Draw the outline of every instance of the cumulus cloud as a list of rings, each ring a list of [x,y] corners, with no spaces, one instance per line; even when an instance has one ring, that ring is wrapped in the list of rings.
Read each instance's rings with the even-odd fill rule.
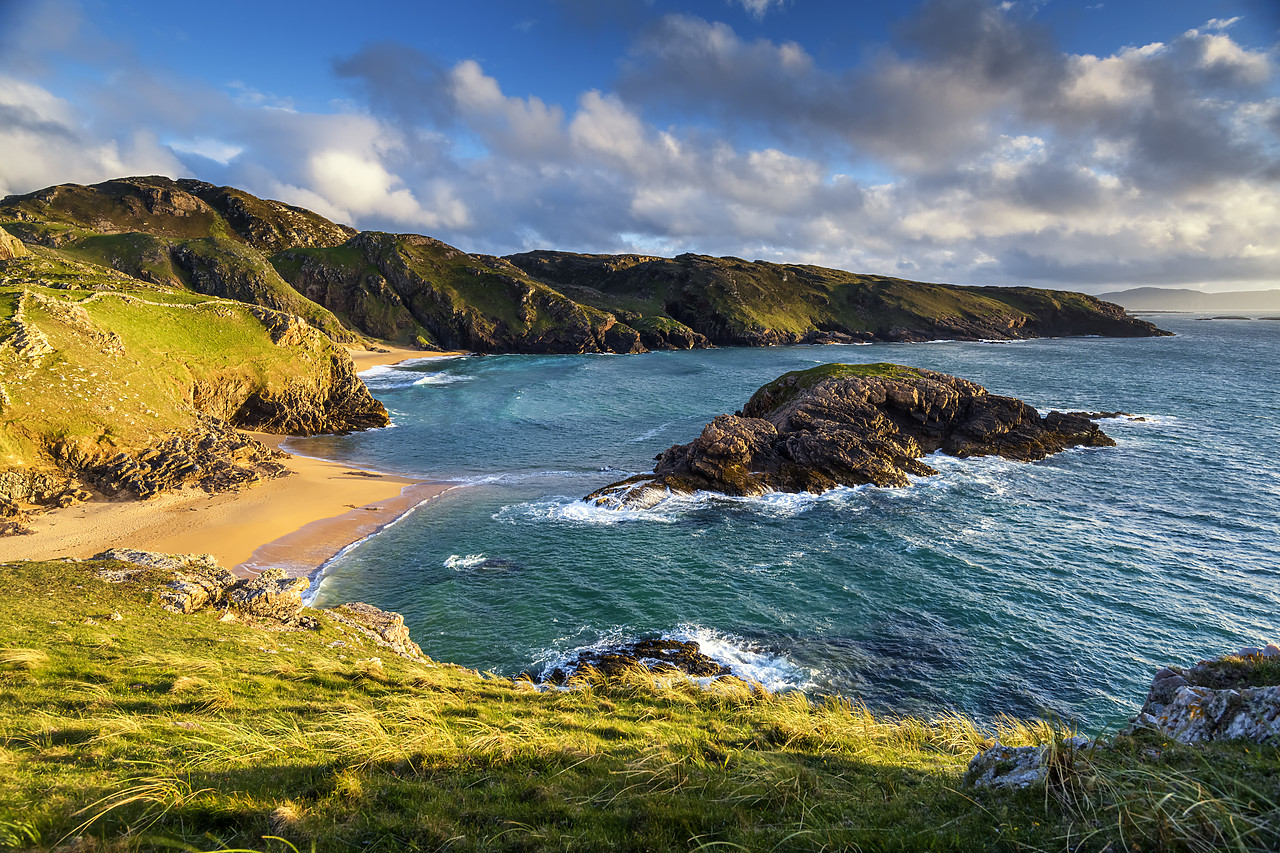
[[[294,203],[359,227],[423,231],[472,251],[501,253],[541,247],[586,251],[695,251],[826,265],[926,279],[999,284],[1042,283],[1099,290],[1139,283],[1273,286],[1280,263],[1280,114],[1275,57],[1232,38],[1233,21],[1221,20],[1100,55],[1066,54],[1019,6],[970,0],[926,0],[890,44],[852,68],[832,69],[796,42],[745,38],[725,23],[684,15],[654,17],[645,0],[622,0],[590,10],[573,0],[560,0],[563,13],[646,15],[613,86],[583,90],[571,104],[512,95],[480,61],[447,62],[397,42],[371,44],[333,64],[352,99],[329,113],[299,111],[288,99],[236,84],[223,90],[117,61],[111,84],[72,104],[15,73],[0,80],[0,193],[141,172],[201,176]],[[762,15],[780,4],[733,0]]]

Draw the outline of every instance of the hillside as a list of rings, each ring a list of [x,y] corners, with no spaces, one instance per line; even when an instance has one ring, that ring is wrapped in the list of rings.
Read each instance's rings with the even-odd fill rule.
[[[39,850],[538,850],[1119,850],[1273,849],[1277,836],[1276,747],[1231,742],[1189,748],[1146,732],[1081,752],[1063,748],[1066,732],[1044,723],[1003,722],[985,731],[965,718],[879,719],[855,703],[771,694],[731,677],[702,688],[679,675],[580,673],[567,689],[547,689],[434,662],[401,642],[399,655],[338,610],[297,612],[282,622],[224,604],[184,615],[157,606],[174,595],[163,571],[110,560],[0,565],[0,847]],[[963,780],[969,759],[995,735],[1006,745],[1049,743],[1050,781],[1016,791],[968,787]]]
[[[192,481],[213,489],[276,471],[265,448],[241,444],[229,427],[304,434],[365,428],[386,423],[386,413],[358,379],[344,347],[383,341],[424,350],[461,349],[486,353],[629,353],[721,345],[1035,337],[1047,335],[1157,335],[1161,330],[1091,296],[1026,288],[976,288],[918,283],[820,268],[687,255],[675,259],[534,252],[502,258],[467,253],[426,236],[356,231],[301,208],[193,180],[135,176],[88,186],[66,184],[0,200],[0,526],[18,531],[24,504],[61,505],[85,498],[85,487],[146,495]],[[220,457],[225,465],[206,466],[200,456]]]
[[[1127,316],[1123,309],[1083,294],[1027,288],[969,287],[915,282],[824,268],[685,254],[672,259],[630,255],[609,256],[540,251],[508,256],[514,265],[586,303],[615,311],[619,307],[647,315],[665,315],[687,325],[717,345],[764,345],[820,342],[1007,339],[1085,335],[1132,337],[1164,334],[1152,324]]]
[[[1188,289],[1153,287],[1144,287],[1101,294],[1097,298],[1121,305],[1129,311],[1223,312],[1255,312],[1259,311],[1280,312],[1280,290],[1205,292]]]
[[[1162,334],[1156,327],[1092,297],[1064,291],[929,284],[814,267],[685,254],[673,259],[629,255],[609,256],[540,251],[500,258],[470,254],[425,236],[356,231],[299,208],[196,181],[139,176],[90,186],[64,185],[0,200],[0,225],[26,242],[57,250],[62,256],[106,266],[142,280],[204,294],[231,298],[297,314],[339,342],[365,336],[426,349],[461,348],[483,352],[634,352],[713,345],[760,345],[825,342],[1003,339],[1081,335],[1137,336]]]

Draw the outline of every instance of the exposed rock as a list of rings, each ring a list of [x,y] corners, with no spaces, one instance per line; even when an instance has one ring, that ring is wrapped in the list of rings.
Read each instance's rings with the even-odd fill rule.
[[[1082,737],[1070,737],[1059,743],[1020,747],[1008,747],[998,744],[979,753],[970,761],[962,782],[963,786],[1016,790],[1043,784],[1051,779],[1055,772],[1061,775],[1065,774],[1078,753],[1093,749],[1094,742]]]
[[[1280,686],[1275,683],[1280,674],[1280,647],[1269,643],[1265,648],[1244,648],[1234,655],[1199,663],[1191,668],[1165,667],[1156,673],[1147,697],[1139,713],[1126,730],[1129,734],[1141,728],[1153,729],[1179,742],[1191,744],[1217,740],[1241,739],[1263,743],[1280,744]]]
[[[328,614],[341,623],[357,630],[373,639],[377,643],[404,657],[421,660],[424,656],[419,646],[412,640],[400,614],[381,610],[369,604],[356,602],[344,604],[328,610]]]
[[[302,596],[311,585],[306,578],[287,577],[282,569],[271,568],[266,570],[256,577],[239,583],[227,592],[226,599],[230,606],[245,614],[277,620],[284,623],[294,623],[298,621],[304,607]]]
[[[104,460],[86,459],[76,456],[76,448],[64,448],[65,462],[83,471],[84,476],[107,495],[130,493],[144,499],[191,484],[211,493],[231,491],[264,479],[272,479],[287,475],[289,470],[278,461],[288,455],[271,448],[215,419],[207,419],[202,429],[167,435],[151,446],[138,451],[122,452]]]
[[[886,364],[867,365],[828,365],[787,374],[758,390],[739,414],[717,416],[691,444],[674,446],[658,456],[653,474],[633,477],[591,493],[586,499],[604,506],[649,507],[671,495],[704,490],[739,496],[756,496],[769,492],[821,492],[839,485],[907,486],[909,475],[926,476],[938,473],[919,458],[936,450],[957,457],[993,455],[1024,461],[1034,461],[1073,446],[1114,446],[1114,442],[1086,418],[1054,411],[1042,419],[1034,408],[1017,399],[991,394],[975,383],[941,373]]]
[[[572,662],[554,669],[544,677],[546,682],[559,685],[567,683],[578,670],[588,666],[610,677],[615,677],[637,666],[643,666],[656,673],[672,673],[679,672],[696,677],[716,677],[732,675],[730,668],[702,653],[698,642],[661,639],[647,639],[608,649],[584,651]]]
[[[0,261],[10,260],[27,256],[31,254],[23,242],[10,234],[2,228],[0,228]]]
[[[220,566],[211,554],[169,554],[116,547],[93,556],[94,560],[115,560],[146,568],[157,569],[172,574],[158,594],[161,606],[173,612],[189,614],[221,602],[225,594],[236,582],[235,576]],[[100,573],[100,577],[115,582],[127,580],[134,572],[115,572],[105,576]]]

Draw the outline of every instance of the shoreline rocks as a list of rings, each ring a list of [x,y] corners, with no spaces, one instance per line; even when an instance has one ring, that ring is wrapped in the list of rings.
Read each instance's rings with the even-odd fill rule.
[[[1125,730],[1126,735],[1142,729],[1155,730],[1181,743],[1192,744],[1223,740],[1243,739],[1260,743],[1280,744],[1280,646],[1269,644],[1264,648],[1247,647],[1232,655],[1202,662],[1185,669],[1175,666],[1164,667],[1156,673],[1141,710]]]
[[[149,570],[159,572],[160,587],[155,590],[157,604],[171,612],[188,616],[212,607],[221,607],[224,622],[247,618],[266,625],[298,630],[316,630],[323,616],[363,635],[396,654],[414,660],[427,660],[420,647],[411,639],[402,616],[361,602],[346,603],[329,610],[317,610],[304,604],[304,595],[310,587],[309,579],[289,576],[280,568],[271,568],[252,578],[238,578],[222,566],[210,554],[169,554],[116,547],[95,555],[93,560],[112,560],[127,564],[133,568],[103,568],[96,573],[100,579],[114,583],[124,583]]]
[[[831,364],[786,374],[759,389],[739,413],[717,416],[691,444],[673,446],[658,456],[653,473],[613,483],[588,495],[584,500],[606,507],[648,508],[674,494],[710,491],[735,496],[758,496],[770,492],[821,492],[839,486],[908,486],[910,476],[930,476],[938,472],[920,459],[935,450],[960,458],[991,455],[1031,462],[1074,446],[1107,447],[1115,445],[1087,416],[1053,411],[1042,418],[1033,407],[1015,398],[996,395],[968,380],[932,371],[882,363],[866,365]]]
[[[532,681],[560,686],[568,683],[579,670],[589,667],[608,677],[617,677],[639,665],[656,674],[683,673],[692,677],[717,677],[732,676],[732,670],[701,651],[698,642],[655,638],[649,638],[609,648],[583,651],[572,661],[547,673],[545,677],[529,675]]]

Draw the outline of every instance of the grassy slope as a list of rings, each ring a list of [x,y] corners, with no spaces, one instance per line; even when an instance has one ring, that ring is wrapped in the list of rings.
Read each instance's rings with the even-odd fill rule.
[[[104,849],[288,849],[275,835],[302,849],[424,850],[951,849],[1103,849],[1108,843],[1148,850],[1190,842],[1209,850],[1236,835],[1260,845],[1280,840],[1260,822],[1274,815],[1280,754],[1272,748],[1219,746],[1203,753],[1147,740],[1066,768],[1068,784],[1014,794],[961,790],[960,775],[985,738],[965,719],[888,721],[841,701],[813,705],[798,696],[773,696],[731,682],[705,691],[683,681],[584,678],[573,691],[547,691],[449,666],[406,661],[363,641],[325,617],[318,632],[269,631],[207,613],[181,617],[149,604],[154,578],[144,574],[120,586],[96,579],[93,563],[0,564],[0,844],[48,849],[71,836],[99,839]],[[1049,727],[1007,724],[1001,734],[1007,744],[1053,736]]]
[[[190,389],[198,382],[209,388],[246,383],[254,387],[281,388],[320,365],[319,355],[297,347],[277,347],[247,305],[144,283],[111,270],[74,261],[62,251],[36,246],[32,257],[0,263],[0,340],[7,336],[20,301],[25,321],[40,330],[55,351],[32,361],[18,357],[11,347],[0,346],[0,381],[10,401],[0,409],[0,467],[38,463],[53,441],[69,440],[91,451],[138,446],[165,430],[191,426],[195,415]]]

